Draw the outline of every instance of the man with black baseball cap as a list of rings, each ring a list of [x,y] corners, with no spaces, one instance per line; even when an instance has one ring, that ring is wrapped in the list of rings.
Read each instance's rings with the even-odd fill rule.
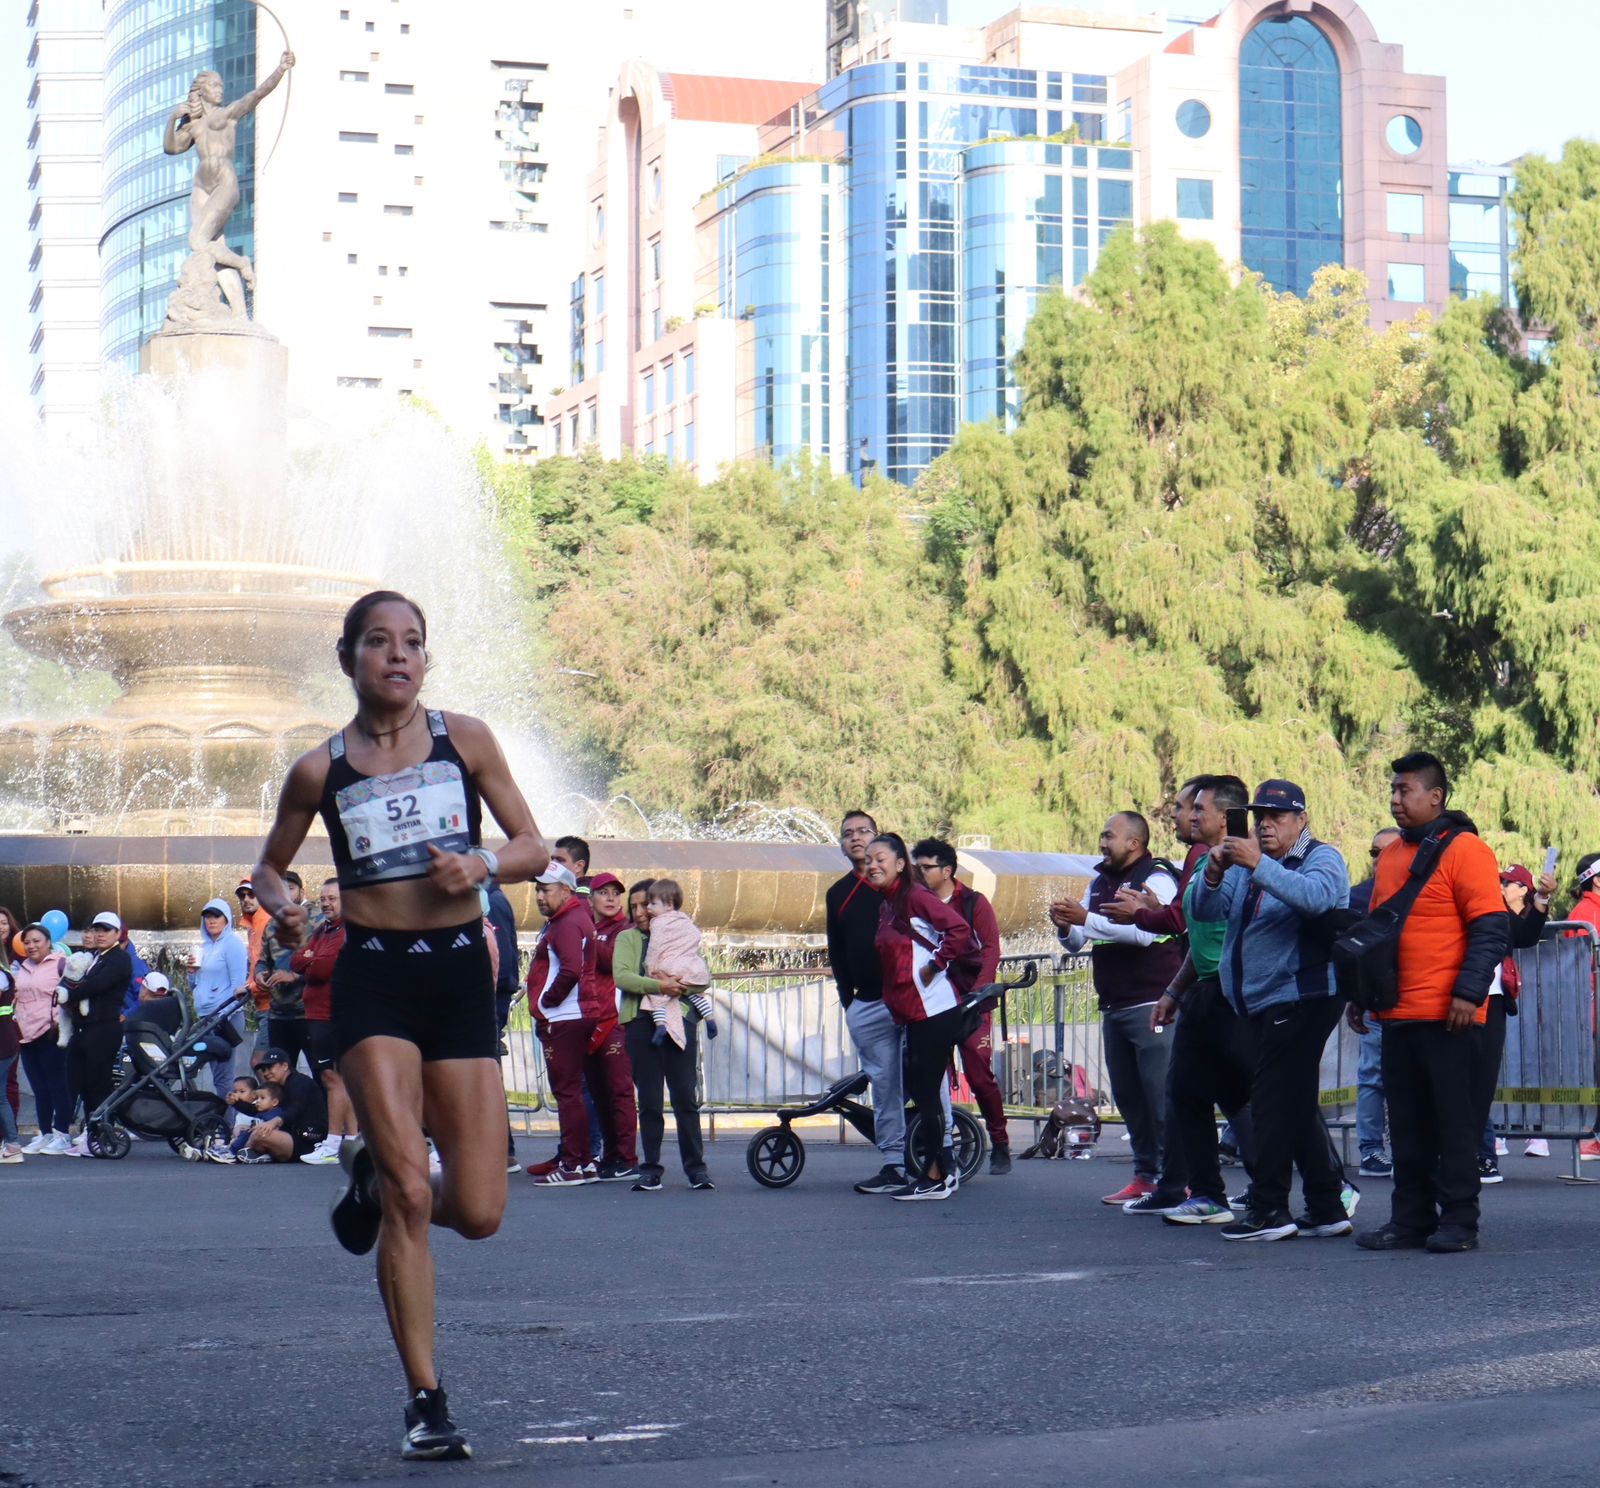
[[[1237,1060],[1249,1059],[1250,1104],[1258,1143],[1247,1213],[1221,1230],[1228,1240],[1280,1240],[1300,1234],[1316,1238],[1347,1235],[1353,1230],[1345,1207],[1343,1170],[1329,1140],[1318,1099],[1321,1054],[1340,1014],[1327,945],[1312,929],[1312,921],[1349,901],[1349,874],[1340,852],[1310,836],[1304,791],[1292,781],[1271,778],[1259,786],[1249,808],[1255,818],[1254,836],[1227,836],[1212,852],[1194,893],[1194,919],[1226,923],[1220,970],[1223,992],[1248,1029]],[[1300,1170],[1308,1213],[1298,1220],[1289,1214],[1289,1193],[1295,1166]]]

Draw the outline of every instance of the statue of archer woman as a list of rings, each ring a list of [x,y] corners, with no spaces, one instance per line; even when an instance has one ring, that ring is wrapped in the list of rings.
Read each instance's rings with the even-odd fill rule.
[[[187,102],[174,110],[167,122],[162,148],[169,155],[181,155],[193,146],[198,155],[191,196],[190,258],[183,267],[181,288],[173,300],[186,299],[188,313],[179,316],[180,305],[169,306],[169,319],[191,322],[205,319],[205,304],[213,285],[220,290],[234,319],[246,318],[244,287],[255,282],[249,258],[230,249],[224,239],[225,226],[242,196],[234,164],[238,121],[255,111],[261,100],[273,91],[296,62],[293,53],[285,50],[278,67],[252,91],[228,105],[223,103],[224,83],[218,72],[204,71],[195,76]]]

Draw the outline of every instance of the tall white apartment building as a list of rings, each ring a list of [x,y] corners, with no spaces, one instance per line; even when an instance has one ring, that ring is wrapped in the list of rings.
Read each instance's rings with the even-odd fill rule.
[[[88,415],[97,394],[100,357],[100,277],[97,246],[101,230],[101,185],[103,81],[102,0],[31,0],[26,17],[30,35],[30,195],[29,236],[31,396],[41,418],[54,430]]]
[[[776,7],[752,28],[748,5],[727,0],[594,0],[581,6],[490,0],[447,6],[436,0],[302,0],[284,7],[298,59],[281,141],[265,169],[258,163],[255,229],[259,276],[258,319],[290,348],[290,406],[314,414],[336,387],[416,397],[435,407],[452,427],[507,455],[540,448],[544,401],[569,380],[570,280],[584,256],[588,177],[624,57],[640,53],[748,77],[771,71],[817,81],[824,72],[824,12],[818,5]],[[278,59],[263,27],[258,39],[258,70],[264,75]]]

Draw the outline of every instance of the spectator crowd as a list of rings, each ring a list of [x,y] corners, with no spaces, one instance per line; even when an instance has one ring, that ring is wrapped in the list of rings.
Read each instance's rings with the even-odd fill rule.
[[[1127,1126],[1133,1175],[1103,1202],[1179,1226],[1216,1225],[1231,1242],[1348,1236],[1358,1197],[1319,1102],[1325,1049],[1344,1017],[1358,1038],[1356,1129],[1360,1178],[1393,1182],[1389,1219],[1356,1238],[1367,1249],[1471,1250],[1477,1243],[1480,1186],[1498,1182],[1505,1145],[1490,1120],[1506,1036],[1521,990],[1515,951],[1537,944],[1553,911],[1554,870],[1498,864],[1469,816],[1452,809],[1445,766],[1422,751],[1394,761],[1388,825],[1372,837],[1368,875],[1354,885],[1342,853],[1313,834],[1313,805],[1294,781],[1202,774],[1183,783],[1171,815],[1183,862],[1155,857],[1147,818],[1129,809],[1108,819],[1087,895],[1050,904],[1049,920],[1065,949],[1089,958],[1111,1099]],[[337,880],[321,885],[302,944],[284,946],[248,879],[203,906],[187,970],[189,1004],[142,959],[116,913],[94,914],[74,951],[54,925],[22,923],[0,907],[0,941],[13,956],[0,978],[0,1163],[90,1154],[88,1117],[112,1094],[129,1026],[156,1026],[171,1040],[203,1019],[226,1025],[200,1047],[223,1117],[198,1155],[218,1164],[332,1163],[357,1128],[330,1037],[331,977],[345,936]],[[700,1038],[718,1036],[712,976],[679,883],[591,873],[588,843],[563,836],[534,887],[543,925],[522,978],[513,910],[497,886],[483,896],[502,1041],[524,990],[560,1123],[556,1154],[526,1169],[539,1188],[627,1181],[635,1192],[659,1191],[667,1105],[689,1188],[710,1191],[696,1092]],[[931,836],[910,846],[861,810],[845,815],[838,842],[849,868],[826,893],[827,958],[851,1040],[871,1088],[879,1166],[855,1191],[909,1201],[952,1198],[961,1182],[951,1143],[950,1080],[958,1065],[987,1128],[992,1175],[1011,1171],[1008,1121],[993,1067],[993,1024],[974,996],[996,980],[1001,944],[993,905],[958,877],[955,847]],[[1569,919],[1600,927],[1600,853],[1579,861]],[[18,1128],[18,1068],[32,1092],[39,1132],[24,1146]],[[908,1162],[907,1107],[936,1138]],[[1230,1197],[1222,1166],[1236,1152],[1249,1183]],[[1524,1152],[1547,1157],[1548,1143],[1533,1135]],[[293,873],[284,878],[296,903],[305,891]],[[1600,1158],[1592,1133],[1581,1156]]]

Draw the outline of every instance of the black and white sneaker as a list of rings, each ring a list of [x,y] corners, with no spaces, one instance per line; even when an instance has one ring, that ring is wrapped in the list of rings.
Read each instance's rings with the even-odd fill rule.
[[[891,1196],[897,1201],[933,1201],[946,1200],[954,1196],[955,1188],[946,1178],[935,1180],[924,1179],[909,1183]]]
[[[707,1176],[691,1182],[689,1186],[691,1191],[709,1192],[715,1191],[715,1186],[711,1179]]]
[[[907,1186],[907,1177],[904,1171],[893,1165],[885,1165],[875,1176],[854,1185],[854,1192],[865,1195],[890,1195],[897,1194]]]
[[[612,1182],[622,1182],[635,1183],[642,1175],[638,1165],[622,1166],[611,1164],[602,1164],[598,1171],[598,1181],[603,1183]]]
[[[638,1180],[632,1184],[630,1192],[652,1193],[661,1191],[663,1186],[661,1175],[646,1172],[640,1174]]]
[[[339,1243],[352,1254],[361,1255],[369,1252],[377,1241],[382,1215],[381,1202],[374,1165],[363,1139],[359,1137],[341,1143],[340,1162],[348,1177],[347,1183],[338,1191],[330,1212],[330,1221]]]
[[[1294,1237],[1300,1233],[1297,1223],[1285,1210],[1271,1215],[1250,1210],[1233,1223],[1222,1226],[1220,1232],[1223,1239],[1231,1241],[1277,1241]]]
[[[402,1444],[402,1457],[406,1460],[444,1461],[471,1459],[472,1452],[465,1436],[449,1418],[446,1394],[441,1385],[430,1390],[419,1390],[405,1407],[406,1432]]]
[[[1487,1185],[1498,1184],[1504,1181],[1496,1157],[1479,1157],[1478,1168],[1481,1185]]]
[[[1295,1223],[1300,1238],[1331,1238],[1353,1235],[1353,1225],[1349,1218],[1344,1216],[1321,1222],[1314,1221],[1308,1216],[1296,1216]]]

